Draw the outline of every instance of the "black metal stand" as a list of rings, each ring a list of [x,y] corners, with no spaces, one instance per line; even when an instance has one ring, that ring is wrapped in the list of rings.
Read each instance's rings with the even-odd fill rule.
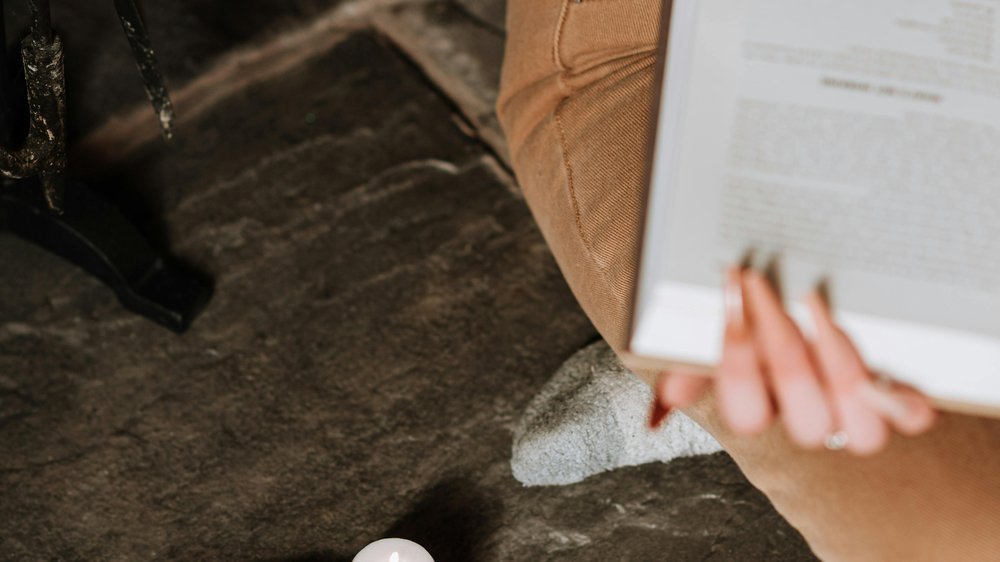
[[[10,108],[16,107],[15,66],[5,47],[3,12],[4,0],[0,0],[0,76],[0,174],[7,180],[0,179],[0,228],[38,245],[77,265],[109,286],[125,308],[178,332],[184,332],[212,295],[212,283],[155,252],[135,227],[121,215],[117,209],[84,184],[65,180],[65,96],[62,49],[59,39],[51,34],[48,0],[28,0],[33,15],[32,30],[21,45],[27,94],[28,132],[17,148],[11,146],[10,134],[25,117]]]
[[[22,180],[4,185],[0,192],[0,228],[42,247],[83,269],[109,286],[125,308],[177,332],[184,332],[207,303],[212,293],[211,283],[156,253],[146,242],[142,236],[116,209],[83,184],[69,183],[65,200],[65,211],[60,214],[50,212],[36,180]]]

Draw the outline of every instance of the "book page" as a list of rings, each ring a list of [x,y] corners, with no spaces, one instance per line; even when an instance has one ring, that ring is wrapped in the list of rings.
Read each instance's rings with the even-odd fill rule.
[[[661,113],[640,288],[639,314],[650,308],[658,287],[705,287],[719,294],[723,269],[752,250],[759,265],[776,257],[786,301],[797,299],[826,278],[836,310],[949,330],[958,338],[968,336],[1000,343],[1000,45],[1000,0],[701,0],[675,0],[675,11],[688,4],[692,57],[681,84],[672,84],[670,66],[665,90],[667,101],[684,105]]]

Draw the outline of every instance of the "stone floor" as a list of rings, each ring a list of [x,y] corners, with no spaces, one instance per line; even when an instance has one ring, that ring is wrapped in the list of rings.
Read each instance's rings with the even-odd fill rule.
[[[399,535],[423,543],[439,561],[812,560],[806,546],[724,454],[620,470],[569,487],[527,489],[512,479],[508,463],[512,428],[522,409],[561,362],[597,337],[558,273],[508,170],[492,107],[503,40],[502,2],[301,1],[236,3],[223,0],[145,3],[181,115],[176,141],[160,144],[112,16],[67,0],[56,16],[69,44],[81,49],[95,36],[89,67],[73,71],[75,122],[79,168],[131,213],[152,238],[215,279],[216,296],[189,332],[180,337],[121,310],[109,290],[76,269],[15,238],[0,238],[0,386],[0,560],[190,560],[345,561],[369,541]]]

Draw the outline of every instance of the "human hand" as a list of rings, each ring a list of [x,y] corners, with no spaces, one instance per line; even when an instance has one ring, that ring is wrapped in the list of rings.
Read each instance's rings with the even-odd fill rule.
[[[714,387],[720,415],[733,433],[743,435],[760,434],[780,418],[791,441],[805,448],[842,448],[859,455],[872,455],[888,445],[891,429],[906,435],[917,435],[930,429],[936,418],[936,412],[924,396],[910,387],[877,383],[847,335],[835,323],[828,307],[818,292],[814,291],[805,299],[816,327],[815,339],[807,340],[782,305],[766,278],[756,270],[733,267],[726,272],[726,325],[722,355],[714,378],[679,371],[661,373],[657,378],[651,425],[656,426],[671,408],[683,408],[696,402],[710,387]]]

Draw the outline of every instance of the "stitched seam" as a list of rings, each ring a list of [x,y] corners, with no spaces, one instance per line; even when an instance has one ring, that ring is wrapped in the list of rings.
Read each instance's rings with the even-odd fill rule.
[[[562,60],[560,51],[562,44],[564,24],[567,18],[569,9],[569,5],[572,0],[564,0],[564,2],[558,19],[553,40],[552,58],[553,62],[560,71],[565,72],[567,69]]]
[[[566,178],[568,192],[575,223],[580,237],[588,253],[592,255],[592,250],[589,242],[584,233],[578,200],[576,196],[573,172],[568,157],[568,144],[562,117],[562,111],[565,103],[570,98],[564,98],[556,108],[554,115],[560,146],[560,153],[562,158],[564,171]]]
[[[615,289],[615,285],[611,282],[603,265],[596,259],[594,251],[583,227],[580,206],[576,195],[573,172],[568,158],[568,144],[562,116],[563,105],[570,99],[566,96],[557,106],[554,113],[555,122],[560,145],[560,154],[562,158],[564,171],[567,183],[567,189],[578,235],[590,260],[593,264],[601,280],[607,288],[608,293],[621,305],[624,301]]]
[[[565,25],[570,8],[570,3],[574,0],[564,0],[563,5],[557,23],[553,40],[552,58],[554,64],[558,70],[557,83],[560,89],[565,95],[572,91],[566,80],[569,69],[564,63],[561,54]]]
[[[571,70],[562,57],[562,48],[567,21],[571,5],[576,0],[564,0],[555,31],[551,56],[554,64],[558,70],[557,83],[563,95],[555,109],[554,115],[563,166],[574,222],[582,245],[600,280],[606,288],[606,294],[623,306],[629,300],[621,296],[609,277],[605,266],[600,263],[589,238],[585,233],[580,205],[578,200],[572,167],[570,163],[567,137],[563,117],[564,107],[578,88],[570,83]],[[647,58],[640,55],[639,65],[642,66],[641,58]],[[625,66],[633,66],[634,62]]]

